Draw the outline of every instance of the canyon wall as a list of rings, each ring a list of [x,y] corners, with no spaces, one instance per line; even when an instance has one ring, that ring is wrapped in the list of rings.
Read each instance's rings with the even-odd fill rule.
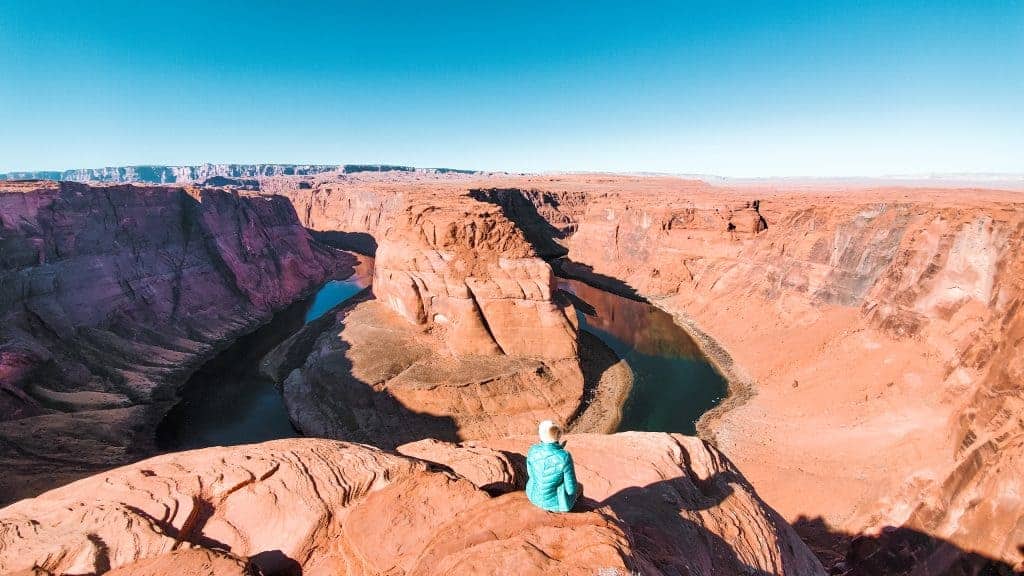
[[[9,182],[0,189],[0,463],[0,494],[5,502],[150,453],[153,427],[187,374],[224,342],[250,329],[333,274],[347,272],[353,259],[310,238],[377,254],[375,296],[324,317],[298,367],[284,375],[285,400],[293,420],[309,434],[394,445],[417,438],[486,438],[488,442],[466,447],[429,442],[397,449],[456,471],[452,474],[368,448],[311,440],[175,455],[88,480],[0,511],[0,555],[5,571],[45,556],[48,570],[104,570],[197,547],[198,561],[288,569],[369,571],[455,569],[517,550],[541,550],[513,558],[515,567],[576,570],[552,542],[595,542],[596,558],[622,570],[821,573],[786,525],[761,503],[760,496],[811,538],[814,530],[900,541],[890,525],[924,536],[909,556],[935,574],[952,566],[963,549],[1024,569],[1024,385],[1024,306],[1024,206],[1018,193],[983,190],[721,187],[678,179],[588,176],[458,178],[361,174],[305,188],[279,180],[288,198],[183,188]],[[558,298],[550,266],[539,257],[553,258],[561,272],[657,305],[685,326],[731,381],[733,396],[701,421],[701,433],[716,449],[692,439],[654,435],[573,438],[586,496],[612,509],[563,518],[552,527],[516,494],[495,495],[521,483],[517,461],[528,441],[501,438],[530,432],[541,417],[576,418],[589,383],[572,306]],[[355,502],[354,517],[387,518],[379,526],[417,526],[395,540],[382,565],[365,554],[365,535],[339,537],[333,510]],[[282,470],[288,487],[334,485],[330,503],[305,515],[266,512],[283,491],[262,483]],[[259,512],[260,528],[230,529],[250,521],[247,510]],[[227,554],[205,550],[221,541],[239,543]],[[718,451],[744,470],[759,498]],[[146,536],[120,542],[110,528]],[[396,508],[393,499],[410,494],[414,505]],[[272,540],[282,533],[299,534],[293,542]]]
[[[1022,468],[1024,383],[1021,364],[1024,204],[1018,192],[970,189],[885,188],[801,184],[728,187],[672,178],[571,175],[448,181],[347,182],[291,196],[307,227],[380,236],[393,197],[432,192],[471,196],[499,207],[547,257],[559,257],[558,269],[618,293],[649,300],[670,313],[693,334],[732,383],[732,397],[701,422],[702,433],[738,463],[765,498],[791,521],[852,535],[875,532],[886,526],[906,526],[964,549],[1016,565],[1024,559],[1018,547],[1024,544]]]
[[[0,480],[0,500],[6,502],[100,469],[126,463],[152,452],[152,429],[189,373],[227,341],[250,330],[330,277],[351,272],[352,255],[317,245],[299,223],[290,202],[283,197],[247,195],[211,189],[124,186],[92,187],[80,183],[6,183],[0,190],[0,465],[5,471]]]
[[[525,479],[521,465],[529,438],[496,440],[501,450],[482,445],[457,445],[428,440],[399,448],[411,458],[363,445],[313,439],[294,439],[227,448],[218,447],[161,456],[85,479],[0,510],[0,573],[24,571],[31,574],[174,573],[347,575],[538,574],[733,574],[824,575],[821,566],[787,524],[759,498],[735,467],[718,451],[695,438],[662,434],[570,435],[585,500],[580,511],[569,514],[548,513],[530,504],[522,490]]]
[[[388,221],[386,230],[381,234],[376,255],[373,289],[375,295],[408,321],[446,332],[444,339],[452,354],[482,353],[557,359],[574,357],[576,353],[575,313],[568,304],[555,302],[556,283],[550,266],[537,255],[516,224],[492,206],[466,199],[437,198],[421,198]]]
[[[285,401],[293,421],[306,434],[367,442],[387,447],[419,438],[472,439],[531,433],[540,419],[553,418],[569,424],[582,409],[588,373],[581,367],[575,312],[567,300],[557,297],[554,276],[549,265],[537,256],[517,225],[503,216],[497,207],[465,197],[406,196],[403,206],[393,200],[377,229],[373,289],[374,298],[335,314],[333,326],[306,329],[323,331],[300,366],[284,378]]]
[[[976,190],[857,190],[786,193],[767,190],[721,190],[693,187],[682,194],[595,193],[579,203],[576,190],[556,198],[560,215],[570,214],[577,229],[564,243],[568,249],[566,271],[615,288],[624,286],[646,296],[713,342],[708,351],[719,357],[735,384],[744,405],[734,401],[705,419],[704,431],[746,471],[763,495],[792,521],[823,519],[830,527],[853,534],[904,525],[971,551],[1018,565],[1024,540],[1024,502],[1022,498],[1024,372],[1021,365],[1024,205],[1018,194]]]

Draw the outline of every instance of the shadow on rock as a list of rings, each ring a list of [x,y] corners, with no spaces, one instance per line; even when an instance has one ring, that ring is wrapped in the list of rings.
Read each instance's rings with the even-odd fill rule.
[[[559,242],[570,237],[575,230],[575,224],[566,223],[565,227],[560,229],[551,223],[538,209],[536,204],[526,196],[533,195],[545,205],[558,209],[558,199],[541,191],[529,190],[492,188],[471,190],[469,196],[476,200],[493,204],[499,207],[505,217],[518,225],[537,254],[549,262],[556,275],[577,279],[622,296],[644,302],[648,301],[638,291],[627,283],[617,278],[594,272],[591,266],[575,262],[567,258],[569,250]]]
[[[320,231],[308,229],[313,238],[323,244],[340,249],[355,252],[367,256],[374,257],[378,246],[376,239],[370,234],[363,232],[329,231]]]
[[[649,300],[628,283],[618,278],[595,272],[592,266],[575,262],[564,257],[549,262],[556,275],[566,278],[575,279],[620,296],[648,304]]]
[[[283,382],[283,391],[290,418],[305,435],[372,444],[385,449],[393,449],[402,444],[426,438],[458,443],[461,439],[454,419],[415,411],[408,408],[388,390],[377,383],[365,381],[355,374],[350,343],[337,336],[325,340],[321,335],[311,340],[302,338],[303,330],[295,339],[296,343],[314,350],[300,370],[293,370]],[[413,364],[419,351],[379,341],[373,353],[373,369],[378,371],[384,381],[394,377]],[[343,332],[353,307],[346,307],[338,316],[330,315],[330,320],[338,322],[327,334],[337,334]],[[374,299],[372,294],[368,291],[351,301],[352,305]],[[318,326],[310,325],[310,334],[317,334]]]
[[[723,482],[720,475],[699,484],[692,478],[673,478],[647,485],[626,488],[598,502],[584,496],[582,510],[594,510],[604,507],[610,508],[623,523],[628,526],[634,542],[634,560],[641,565],[649,563],[666,574],[712,574],[725,567],[741,567],[738,573],[754,576],[769,576],[773,573],[745,563],[737,554],[732,544],[699,523],[686,517],[718,506],[733,494],[732,479]],[[790,567],[784,567],[786,574],[801,572]]]
[[[301,565],[295,560],[287,556],[280,550],[271,550],[259,553],[250,557],[252,564],[258,568],[260,576],[301,576],[303,572]]]
[[[972,552],[964,550],[952,543],[907,527],[885,527],[878,535],[850,534],[832,528],[821,518],[800,517],[793,525],[797,532],[820,559],[831,574],[839,576],[1007,576],[1024,574],[1024,566],[1016,566]],[[1019,548],[1024,554],[1024,545]]]
[[[569,235],[568,231],[559,230],[540,214],[536,206],[518,189],[475,189],[470,191],[469,196],[476,200],[496,205],[507,219],[517,224],[536,253],[544,259],[549,259],[565,256],[569,251],[556,241],[565,238]],[[552,197],[545,200],[557,204],[557,200]]]

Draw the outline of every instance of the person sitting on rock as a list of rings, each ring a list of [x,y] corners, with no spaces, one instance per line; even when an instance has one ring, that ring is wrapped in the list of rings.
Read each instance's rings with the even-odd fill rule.
[[[540,442],[530,447],[526,459],[528,476],[526,491],[529,500],[538,507],[551,512],[567,512],[571,510],[582,492],[582,488],[577,482],[572,458],[561,439],[562,429],[552,421],[546,420],[539,424]]]

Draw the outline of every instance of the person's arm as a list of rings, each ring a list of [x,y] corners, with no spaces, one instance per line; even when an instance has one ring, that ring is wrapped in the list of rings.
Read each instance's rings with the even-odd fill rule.
[[[563,473],[563,484],[566,495],[571,502],[576,498],[578,487],[572,458],[570,453],[566,452],[566,464]]]

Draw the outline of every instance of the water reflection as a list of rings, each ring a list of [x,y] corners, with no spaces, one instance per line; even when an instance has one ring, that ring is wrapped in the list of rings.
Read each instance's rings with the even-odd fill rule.
[[[372,279],[373,259],[362,257],[350,279],[327,281],[314,296],[292,305],[275,315],[270,323],[243,337],[201,367],[189,380],[180,392],[181,400],[168,413],[158,427],[156,434],[157,447],[163,450],[182,450],[219,445],[235,445],[297,436],[275,384],[259,373],[259,363],[263,356],[301,328],[303,324],[314,320],[367,287]]]
[[[342,302],[350,298],[371,284],[373,273],[373,259],[366,257],[361,257],[355,268],[355,272],[350,278],[343,280],[332,280],[325,283],[314,296],[303,321],[308,323],[318,318]]]
[[[581,328],[597,336],[627,362],[634,376],[634,385],[623,411],[619,431],[632,430],[695,433],[697,420],[707,411],[719,403],[726,394],[726,383],[707,361],[693,340],[675,323],[670,315],[649,304],[618,296],[575,280],[560,279],[560,288],[573,295]]]

